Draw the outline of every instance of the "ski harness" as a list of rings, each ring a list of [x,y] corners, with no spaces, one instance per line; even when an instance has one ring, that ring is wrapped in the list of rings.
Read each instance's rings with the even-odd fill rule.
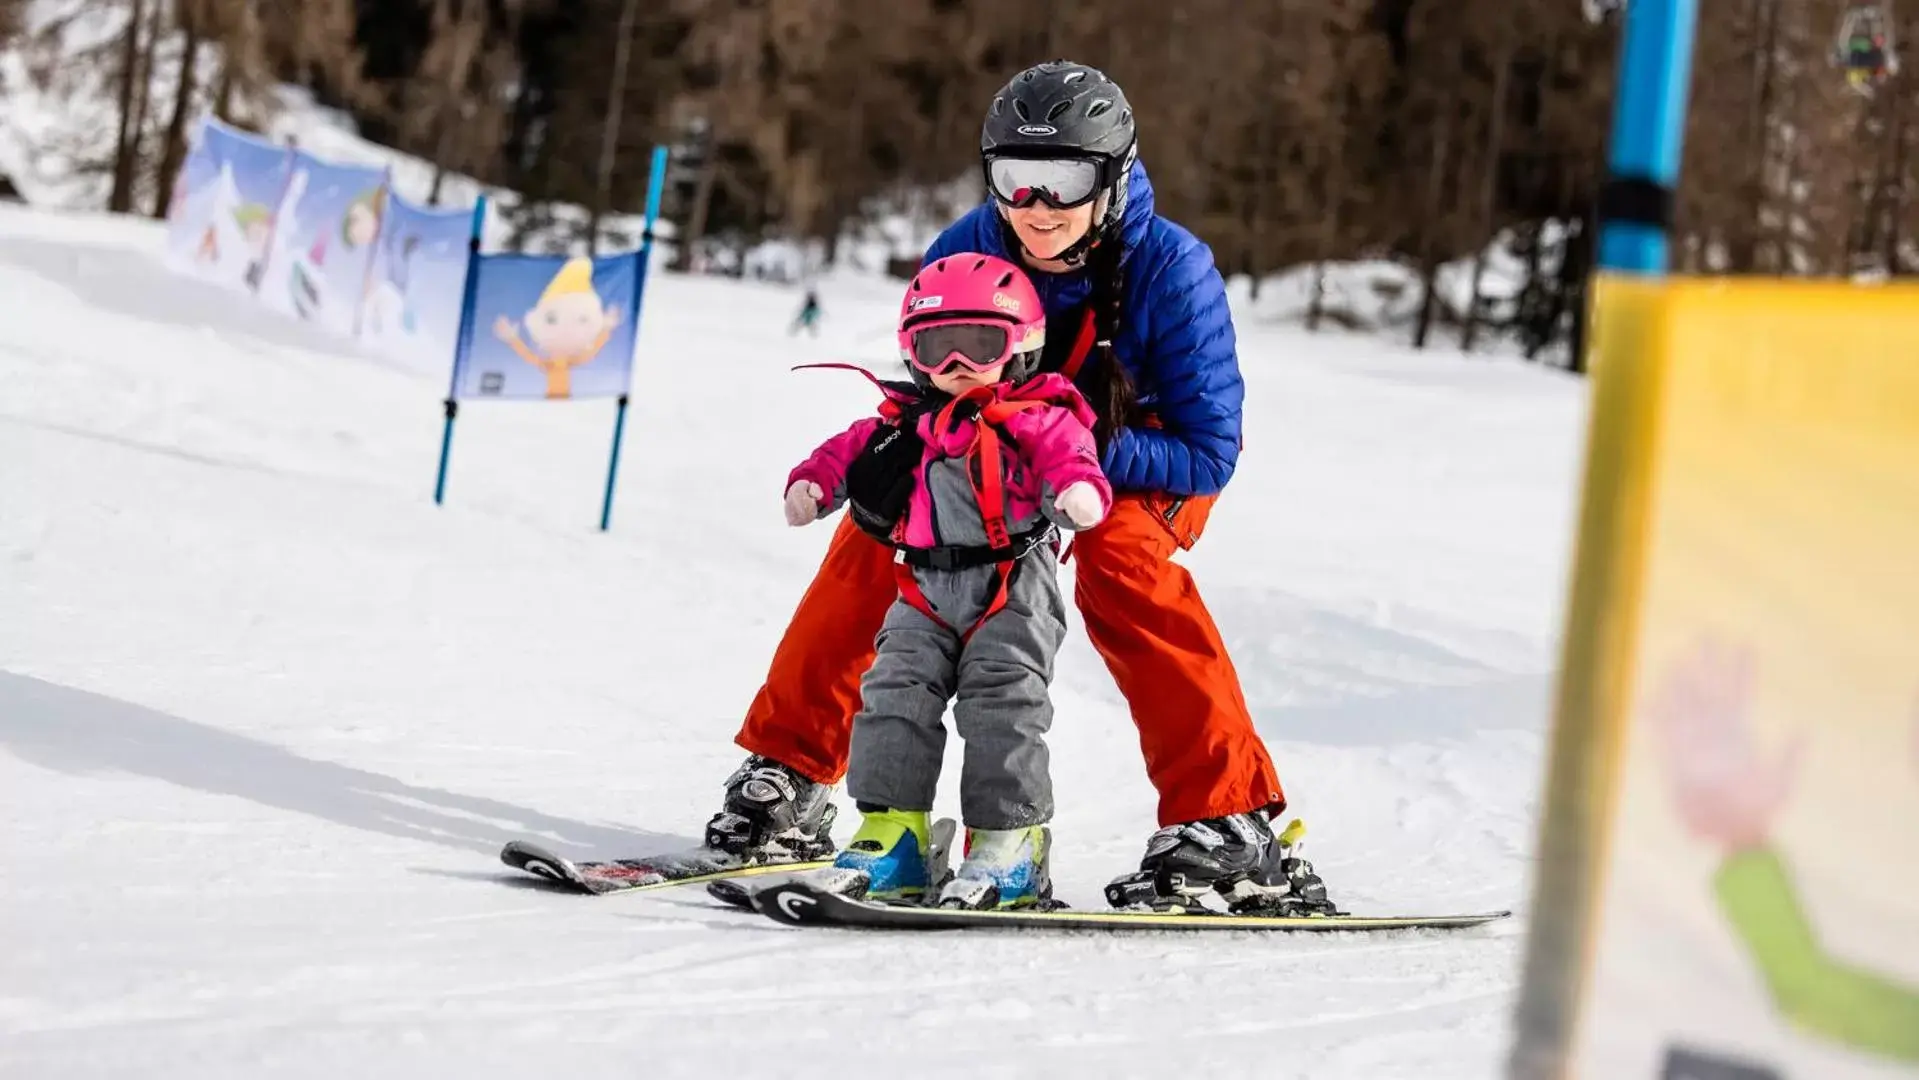
[[[894,572],[901,598],[936,624],[958,635],[963,644],[1006,605],[1011,581],[1020,560],[1040,545],[1055,539],[1058,532],[1050,520],[1015,536],[1006,527],[1002,441],[1010,441],[1003,424],[1017,413],[1052,403],[1044,399],[1000,400],[989,386],[974,388],[947,401],[933,416],[932,435],[938,440],[966,420],[975,419],[973,440],[962,455],[988,541],[987,545],[908,546],[904,541],[904,517],[882,532],[856,516],[856,522],[870,535],[895,549]],[[950,571],[988,565],[995,567],[994,590],[981,616],[963,631],[939,615],[920,587],[912,571],[916,568]],[[1096,342],[1093,315],[1087,311],[1072,349],[1059,371],[1070,383],[1080,371]],[[880,406],[881,415],[896,428],[910,426],[928,409],[904,403],[889,395]],[[883,390],[887,388],[869,372],[851,364],[812,364],[799,367],[844,368],[860,372]]]

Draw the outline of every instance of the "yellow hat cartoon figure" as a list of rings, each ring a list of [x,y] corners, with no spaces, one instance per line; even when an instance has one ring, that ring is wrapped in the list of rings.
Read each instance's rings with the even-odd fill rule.
[[[574,257],[563,264],[523,320],[532,348],[523,342],[512,320],[500,315],[494,326],[495,336],[512,348],[522,359],[540,369],[547,378],[547,399],[569,398],[571,369],[591,362],[608,341],[622,316],[618,305],[603,305],[592,284],[593,263],[586,257]]]

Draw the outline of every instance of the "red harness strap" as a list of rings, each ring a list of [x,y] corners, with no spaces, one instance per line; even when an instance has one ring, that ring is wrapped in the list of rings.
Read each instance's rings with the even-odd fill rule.
[[[957,410],[963,402],[978,402],[974,439],[966,451],[968,473],[990,549],[1002,556],[995,564],[996,586],[982,615],[963,634],[937,614],[919,586],[906,557],[907,548],[903,542],[904,519],[896,528],[892,538],[896,549],[895,574],[901,598],[937,624],[960,635],[963,643],[982,625],[1006,606],[1011,578],[1021,552],[1014,550],[1005,518],[1004,478],[1000,426],[1013,415],[1048,403],[1038,399],[996,400],[993,387],[978,387],[950,401],[933,419],[934,438],[952,430]],[[1097,343],[1094,316],[1088,309],[1061,375],[1072,381]],[[816,363],[796,366],[793,370],[812,368],[840,368],[857,371],[882,390],[886,389],[872,373],[849,363]],[[880,411],[890,422],[903,422],[906,410],[889,395],[882,403]]]
[[[983,403],[975,424],[974,440],[965,453],[968,473],[990,548],[1005,553],[995,564],[995,589],[982,615],[963,633],[938,614],[919,586],[902,548],[895,559],[895,574],[902,599],[937,624],[960,635],[963,644],[985,623],[1006,606],[1011,578],[1019,553],[1012,549],[1012,538],[1006,524],[1003,466],[999,426],[1016,413],[1046,404],[1038,400],[993,400],[992,387],[981,387],[967,392],[948,403],[932,421],[935,440],[953,429],[956,409],[964,402],[973,401]]]
[[[1094,314],[1089,307],[1084,316],[1076,338],[1068,357],[1059,371],[1068,381],[1075,381],[1081,369],[1096,344],[1096,330]]]

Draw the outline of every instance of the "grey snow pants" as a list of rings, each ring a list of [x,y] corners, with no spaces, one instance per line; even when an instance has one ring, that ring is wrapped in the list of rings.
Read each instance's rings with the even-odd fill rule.
[[[855,801],[904,810],[930,810],[933,806],[947,735],[942,716],[952,700],[955,726],[965,745],[961,781],[961,812],[965,827],[1004,830],[1050,822],[1054,807],[1046,738],[1053,716],[1049,693],[1056,655],[1065,637],[1065,605],[1057,579],[1057,558],[1050,544],[1041,544],[1022,558],[1012,572],[1006,605],[962,644],[961,636],[979,617],[991,597],[996,570],[989,566],[947,571],[915,569],[915,577],[931,607],[958,632],[944,628],[901,598],[889,610],[876,641],[877,657],[862,679],[862,708],[853,721],[847,789]]]

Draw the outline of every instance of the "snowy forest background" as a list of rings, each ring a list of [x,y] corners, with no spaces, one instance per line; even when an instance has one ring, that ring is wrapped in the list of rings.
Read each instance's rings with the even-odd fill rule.
[[[1617,4],[1580,0],[1096,0],[0,0],[0,89],[100,104],[99,124],[12,135],[16,170],[59,165],[67,204],[161,215],[195,120],[204,113],[261,132],[292,89],[351,118],[361,136],[433,163],[432,200],[450,175],[511,191],[509,246],[604,245],[603,221],[641,209],[651,146],[674,148],[666,211],[679,270],[739,266],[738,253],[769,241],[806,243],[826,268],[877,222],[907,218],[935,227],[979,192],[972,172],[980,113],[992,90],[1025,64],[1060,55],[1102,66],[1133,100],[1161,211],[1195,230],[1254,292],[1277,275],[1311,280],[1308,323],[1340,315],[1319,303],[1323,267],[1384,262],[1419,292],[1400,308],[1417,344],[1449,324],[1467,349],[1479,333],[1508,336],[1533,356],[1580,332],[1594,198],[1601,178],[1619,27]],[[1909,71],[1869,98],[1851,93],[1828,57],[1848,4],[1837,0],[1708,0],[1702,6],[1675,257],[1683,271],[1881,277],[1919,274],[1919,81]],[[1443,269],[1466,268],[1472,284],[1453,303],[1432,283]],[[1919,1],[1894,11],[1898,41],[1919,41]],[[1509,268],[1498,288],[1481,281],[1489,260]]]

